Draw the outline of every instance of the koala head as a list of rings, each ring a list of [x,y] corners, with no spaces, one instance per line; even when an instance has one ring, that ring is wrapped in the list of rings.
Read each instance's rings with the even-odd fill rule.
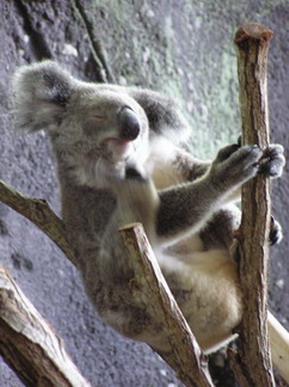
[[[113,85],[105,85],[82,82],[74,78],[53,61],[44,61],[43,62],[21,67],[16,73],[13,80],[15,124],[16,128],[32,132],[44,129],[49,133],[54,146],[60,167],[73,176],[79,184],[85,184],[104,188],[112,183],[113,179],[119,179],[124,178],[126,168],[141,167],[148,156],[148,147],[149,127],[146,113],[137,101],[126,93],[124,88]]]

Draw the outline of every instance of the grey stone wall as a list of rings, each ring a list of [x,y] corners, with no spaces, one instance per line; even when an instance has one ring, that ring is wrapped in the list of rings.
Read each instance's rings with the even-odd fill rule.
[[[1,0],[0,5],[0,37],[1,41],[0,64],[0,137],[0,175],[7,182],[28,195],[47,199],[55,210],[59,212],[59,196],[49,142],[43,133],[27,137],[16,136],[11,130],[11,117],[9,112],[10,78],[16,66],[45,58],[53,58],[64,64],[75,75],[83,79],[97,81],[110,81],[123,84],[135,84],[159,90],[179,100],[192,126],[192,150],[197,156],[213,157],[219,147],[238,138],[240,129],[236,59],[233,37],[237,27],[246,22],[261,22],[274,30],[275,35],[270,52],[269,69],[269,98],[273,141],[283,143],[288,154],[289,90],[288,64],[289,60],[288,34],[289,28],[289,9],[287,0],[256,0],[252,1],[216,0],[195,1],[191,0],[94,0],[63,0],[47,1]],[[172,386],[180,384],[168,367],[145,345],[122,338],[102,322],[87,301],[77,273],[56,247],[36,227],[0,203],[0,259],[11,271],[25,293],[66,342],[68,350],[78,367],[94,386],[116,387],[125,386]],[[288,172],[286,168],[284,177],[273,185],[274,212],[284,227],[285,239],[281,246],[272,250],[270,306],[283,324],[289,329],[289,293],[288,232]],[[0,386],[17,387],[23,385],[4,362],[0,360]],[[221,386],[234,385],[228,375],[215,375]]]

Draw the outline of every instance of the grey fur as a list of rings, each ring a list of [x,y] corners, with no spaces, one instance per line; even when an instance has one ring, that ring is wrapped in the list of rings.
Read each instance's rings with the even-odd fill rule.
[[[239,323],[242,313],[242,295],[239,288],[235,262],[230,258],[229,249],[233,239],[233,233],[239,225],[240,211],[229,202],[238,197],[239,189],[243,183],[261,173],[278,177],[282,174],[284,164],[283,147],[272,144],[266,152],[255,146],[240,147],[235,144],[221,150],[213,162],[203,162],[194,158],[180,146],[188,136],[189,128],[174,102],[154,92],[146,90],[110,85],[89,84],[75,79],[53,62],[46,61],[19,68],[14,79],[15,111],[15,127],[32,131],[44,129],[49,133],[58,162],[58,174],[61,187],[63,219],[73,241],[87,294],[104,320],[124,335],[143,341],[160,350],[169,351],[169,344],[163,334],[163,321],[158,321],[145,294],[138,292],[132,293],[129,283],[133,276],[133,270],[127,258],[117,232],[118,228],[128,223],[139,221],[143,223],[162,270],[184,314],[192,328],[201,346],[208,352],[213,351],[232,338],[232,329]],[[137,132],[125,131],[125,120],[129,120],[133,131],[137,125]],[[133,141],[126,141],[130,135]]]

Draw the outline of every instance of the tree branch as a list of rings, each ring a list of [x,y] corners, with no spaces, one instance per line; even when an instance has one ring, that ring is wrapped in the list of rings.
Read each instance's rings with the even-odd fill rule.
[[[46,200],[30,198],[17,191],[0,180],[0,200],[7,205],[28,219],[42,230],[64,253],[75,266],[77,263],[71,241],[70,241],[64,225],[62,221],[50,208]]]
[[[90,385],[79,372],[65,351],[63,341],[57,337],[50,327],[25,296],[13,280],[3,265],[0,265],[0,352],[4,359],[14,370],[20,379],[28,386],[42,386],[77,387],[89,387]]]
[[[157,265],[155,258],[145,263],[140,263],[143,259],[140,252],[140,260],[138,266],[136,266],[137,282],[146,281],[145,287],[151,295],[151,293],[156,294],[156,312],[161,304],[161,306],[168,328],[168,333],[172,346],[172,353],[159,353],[170,366],[176,371],[179,378],[188,386],[212,386],[206,360],[201,353],[200,349],[173,297]],[[46,201],[39,199],[32,199],[22,194],[0,180],[0,200],[24,216],[36,225],[52,240],[58,245],[72,263],[76,263],[74,253],[70,245],[66,231],[61,219],[51,210]],[[135,247],[139,252],[150,251],[150,257],[153,254],[144,235],[140,225],[134,231],[126,231],[125,227],[121,233],[125,241],[126,248],[129,250],[131,245],[131,238],[135,238],[136,245],[140,243],[139,247]],[[11,363],[19,376],[19,371],[16,366],[19,353],[20,352],[16,351],[17,355],[14,359],[11,357],[7,360],[5,345],[3,345],[0,351],[7,361]],[[9,326],[3,325],[2,328],[4,338],[4,332],[9,332]],[[158,293],[161,288],[161,299]],[[0,319],[2,311],[0,309]]]
[[[242,193],[242,206],[243,210],[240,234],[240,277],[244,298],[244,312],[240,332],[241,344],[239,349],[238,368],[234,366],[237,376],[242,374],[241,386],[249,385],[275,386],[272,368],[267,323],[267,271],[269,254],[268,247],[270,224],[270,198],[269,179],[260,176],[245,184]],[[235,42],[238,47],[238,71],[240,86],[240,98],[242,122],[242,140],[244,144],[256,144],[263,148],[269,146],[269,129],[267,95],[267,58],[269,43],[273,35],[272,31],[263,26],[256,24],[250,24],[242,27],[236,32]]]
[[[165,332],[171,345],[171,354],[157,352],[177,373],[177,375],[184,384],[188,386],[213,386],[213,384],[208,369],[207,361],[202,353],[200,348],[173,296],[161,272],[160,268],[141,224],[138,223],[122,227],[119,231],[130,260],[134,268],[134,283],[136,287],[141,289],[151,301],[150,305],[156,315],[160,316],[165,325]]]

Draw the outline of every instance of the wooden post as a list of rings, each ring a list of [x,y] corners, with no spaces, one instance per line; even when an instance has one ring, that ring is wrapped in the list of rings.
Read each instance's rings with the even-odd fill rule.
[[[275,386],[272,368],[267,323],[267,290],[268,286],[267,273],[269,252],[268,245],[270,225],[270,194],[269,179],[262,176],[259,176],[244,185],[242,193],[242,222],[240,232],[240,277],[244,298],[244,313],[242,323],[240,327],[240,342],[239,355],[235,370],[242,386]],[[240,98],[242,121],[242,144],[256,144],[263,148],[269,146],[269,129],[267,95],[267,58],[269,45],[273,32],[260,24],[247,24],[238,30],[235,37],[235,42],[238,48],[238,71],[240,86]]]

